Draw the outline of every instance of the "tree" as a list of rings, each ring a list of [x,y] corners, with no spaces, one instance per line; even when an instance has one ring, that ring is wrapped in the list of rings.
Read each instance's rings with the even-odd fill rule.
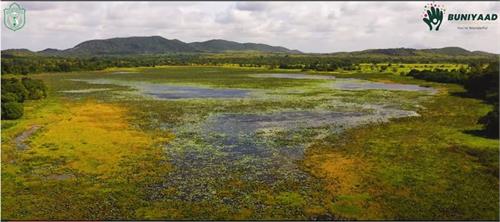
[[[24,112],[24,109],[22,104],[17,102],[8,102],[6,103],[2,103],[1,106],[1,118],[4,119],[12,120],[14,119],[18,119],[22,117]]]
[[[32,99],[35,100],[39,99],[44,98],[47,96],[47,88],[44,83],[40,80],[38,80],[27,78],[23,78],[22,81],[22,83],[27,90],[28,92],[28,99]]]
[[[6,79],[8,78],[2,78],[1,91],[2,92],[1,97],[2,119],[17,119],[23,116],[24,110],[22,102],[23,102],[27,99],[39,99],[47,97],[47,88],[44,83],[40,80],[36,80],[28,78],[23,78],[21,80],[14,78]]]
[[[488,65],[485,71],[477,74],[471,75],[469,79],[465,82],[464,86],[467,90],[469,94],[473,96],[487,101],[493,103],[498,102],[499,96],[498,92],[499,82],[499,63],[495,62]]]
[[[479,119],[478,122],[479,123],[484,125],[484,130],[485,134],[492,137],[497,138],[499,137],[499,111],[498,104],[495,104],[494,109],[484,116]]]
[[[2,93],[12,93],[17,95],[18,97],[18,102],[22,102],[26,99],[28,98],[28,90],[27,90],[19,79],[13,78],[9,78],[11,79],[2,79],[1,88]]]
[[[3,92],[1,95],[1,101],[2,103],[15,102],[20,102],[21,98],[17,95],[15,93],[7,92]]]

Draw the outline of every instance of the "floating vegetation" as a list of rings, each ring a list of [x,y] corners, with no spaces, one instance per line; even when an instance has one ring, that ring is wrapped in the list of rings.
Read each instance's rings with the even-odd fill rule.
[[[202,98],[238,98],[245,97],[249,94],[249,90],[227,89],[220,89],[204,87],[192,86],[187,86],[173,85],[154,83],[130,81],[126,81],[106,79],[73,79],[73,81],[82,81],[93,84],[108,84],[124,86],[130,87],[137,90],[140,94],[152,96],[159,99],[179,99]]]
[[[130,72],[124,71],[120,71],[118,72],[114,72],[110,74],[134,74],[139,72]]]
[[[333,76],[323,75],[301,74],[292,74],[288,73],[284,74],[280,73],[275,73],[269,74],[266,73],[262,74],[258,74],[248,75],[252,77],[263,78],[276,78],[295,79],[305,79],[324,80],[332,80],[337,79]]]
[[[347,90],[383,90],[406,91],[423,91],[433,93],[437,92],[435,89],[428,87],[424,87],[416,85],[410,84],[385,83],[374,82],[370,81],[350,78],[337,78],[331,86],[336,89]]]
[[[193,99],[181,106],[186,107],[183,112],[201,111],[203,115],[192,113],[189,118],[170,126],[175,135],[175,139],[166,145],[166,155],[173,167],[161,189],[172,189],[168,197],[159,193],[154,196],[180,201],[195,202],[203,201],[216,202],[221,198],[216,194],[225,188],[227,181],[236,179],[252,187],[268,186],[280,192],[287,192],[287,187],[275,186],[279,184],[302,183],[306,187],[316,186],[321,183],[302,170],[297,163],[303,158],[307,146],[313,139],[340,132],[363,124],[386,122],[390,119],[395,118],[418,116],[417,112],[393,107],[388,104],[382,105],[363,100],[356,103],[344,101],[340,98],[351,98],[349,94],[341,95],[331,94],[331,90],[320,82],[314,87],[307,86],[290,88],[286,90],[243,89],[228,89],[201,87],[194,84],[174,84],[118,79],[94,78],[96,79],[71,79],[75,81],[81,81],[91,84],[117,85],[131,88],[145,96],[152,96],[158,99]],[[258,107],[254,107],[253,112],[224,112],[223,110],[246,103],[250,106],[257,102],[274,101],[285,104],[288,108],[278,106],[269,112],[258,112]],[[316,80],[339,81],[332,76],[297,74],[271,74],[250,74],[251,78],[259,77],[268,78],[285,78],[301,81],[312,79]],[[213,102],[209,99],[226,98],[242,98],[246,97],[245,102],[239,100],[226,105],[220,102]],[[313,107],[299,110],[292,103],[310,103],[315,100]],[[258,190],[252,189],[239,191],[249,196]],[[212,112],[203,110],[210,107],[220,111]],[[187,107],[197,107],[202,110],[187,110]],[[335,105],[321,108],[326,102]],[[152,113],[161,113],[161,110],[151,109]],[[303,190],[305,198],[312,198]],[[162,119],[150,119],[157,123]],[[234,198],[226,201],[238,202]],[[320,96],[315,93],[325,94]],[[123,100],[128,99],[124,95]]]
[[[324,75],[286,73],[265,69],[206,67],[157,67],[153,68],[138,68],[114,75],[112,71],[52,74],[40,75],[49,86],[52,100],[27,104],[30,115],[16,122],[7,122],[2,130],[2,209],[6,219],[36,219],[153,220],[266,220],[407,219],[432,219],[441,214],[436,204],[454,212],[472,212],[472,216],[463,214],[449,218],[473,218],[481,213],[467,209],[485,208],[492,216],[474,218],[495,218],[497,214],[498,180],[495,173],[498,163],[498,141],[479,138],[463,133],[462,129],[475,129],[477,118],[487,112],[489,108],[478,100],[431,93],[435,89],[417,86],[423,82],[394,75],[379,76],[375,79],[392,83],[384,83],[352,78],[347,79]],[[36,135],[25,132],[35,125],[41,126]],[[25,150],[17,149],[16,140],[30,147]],[[429,83],[433,86],[456,90],[452,87]],[[467,194],[475,201],[462,199]],[[471,186],[478,192],[470,194]]]
[[[336,78],[333,76],[323,75],[301,74],[286,74],[275,73],[271,74],[260,74],[250,75],[251,77],[266,78],[274,78],[297,79],[303,79],[326,80],[333,80],[333,84],[331,86],[336,89],[347,90],[369,90],[376,89],[385,90],[408,91],[424,91],[435,92],[435,89],[428,87],[423,87],[416,85],[408,84],[386,83],[382,83],[370,81],[351,78]]]
[[[314,139],[325,134],[338,133],[346,129],[372,122],[384,122],[392,118],[397,118],[419,115],[412,111],[408,111],[373,105],[361,108],[356,112],[308,111],[284,111],[269,113],[224,113],[211,115],[203,122],[183,125],[174,130],[177,138],[167,146],[166,151],[174,167],[163,186],[176,190],[169,198],[192,202],[202,201],[217,202],[221,199],[217,193],[223,190],[226,182],[236,178],[254,189],[239,190],[239,195],[252,195],[259,186],[271,186],[277,192],[286,193],[290,189],[286,187],[282,187],[278,184],[301,184],[301,192],[306,192],[300,198],[312,199],[307,192],[308,187],[317,187],[321,182],[303,171],[297,161],[303,159],[306,145]],[[233,197],[226,200],[234,203],[238,198]],[[284,208],[296,206],[295,202],[288,207],[285,203]],[[294,200],[296,194],[291,194]]]

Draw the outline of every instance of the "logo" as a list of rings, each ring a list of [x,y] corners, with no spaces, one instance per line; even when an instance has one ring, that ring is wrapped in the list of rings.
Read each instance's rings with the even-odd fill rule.
[[[6,27],[13,31],[16,31],[22,28],[25,24],[25,9],[20,6],[20,5],[16,3],[12,3],[7,9],[4,9],[4,23]]]
[[[443,16],[446,10],[443,5],[439,5],[434,3],[428,3],[428,4],[424,6],[424,13],[422,16],[423,20],[428,26],[430,31],[434,30],[438,31],[441,25],[443,20]]]
[[[458,30],[487,30],[489,25],[497,21],[498,17],[498,13],[478,13],[474,12],[460,13],[455,13],[452,9],[450,14],[449,12],[447,16],[447,23],[456,25]],[[437,4],[433,2],[425,5],[424,7],[424,11],[421,17],[424,22],[428,26],[430,31],[439,31],[441,25],[445,18],[444,14],[446,13],[446,10],[442,4]]]
[[[448,19],[450,21],[495,21],[498,17],[498,15],[493,13],[491,14],[449,14]]]

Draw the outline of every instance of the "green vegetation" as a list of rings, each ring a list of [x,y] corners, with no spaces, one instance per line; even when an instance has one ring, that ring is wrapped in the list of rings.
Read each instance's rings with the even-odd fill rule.
[[[500,137],[499,136],[499,111],[498,104],[495,104],[493,110],[489,112],[484,116],[479,119],[478,123],[483,124],[484,126],[484,130],[486,134],[487,135],[496,138]]]
[[[456,47],[450,47],[435,49],[425,49],[421,50],[405,48],[383,49],[376,49],[353,52],[342,52],[326,54],[308,54],[282,47],[251,43],[240,43],[223,40],[211,40],[203,42],[184,43],[178,40],[170,40],[157,36],[150,37],[135,37],[85,41],[72,48],[63,50],[49,49],[37,52],[33,52],[25,49],[2,50],[2,74],[29,74],[33,73],[82,71],[101,70],[114,67],[151,67],[169,65],[202,65],[206,66],[233,65],[241,67],[262,67],[270,69],[292,69],[320,71],[364,71],[362,64],[370,64],[372,71],[376,68],[381,72],[394,72],[404,67],[391,66],[391,64],[412,63],[427,64],[431,66],[441,63],[439,68],[444,69],[441,65],[448,64],[469,64],[473,67],[477,64],[484,64],[497,58],[497,55],[485,52],[469,51]]]
[[[21,80],[22,84],[26,89],[28,93],[26,98],[33,100],[41,99],[47,97],[47,88],[43,82],[44,81],[39,80],[35,80],[28,78],[22,78]]]
[[[475,98],[479,98],[491,103],[498,103],[499,97],[498,91],[499,83],[499,65],[498,60],[497,62],[489,64],[484,70],[480,70],[469,78],[464,84],[465,89],[467,89],[468,93]]]
[[[437,69],[439,70],[430,71],[426,70],[422,71],[416,70],[411,70],[407,75],[415,78],[418,79],[443,83],[453,83],[462,84],[468,79],[468,75],[469,74],[464,71],[451,71],[441,70]]]
[[[298,74],[308,63],[304,62],[296,69],[282,69],[271,58],[284,59],[284,55],[251,56],[240,54],[244,61],[263,61],[250,68],[233,62],[235,54],[193,55],[193,57],[208,62],[198,66],[191,64],[189,55],[181,66],[114,68],[90,72],[46,73],[31,75],[47,84],[47,92],[37,83],[7,82],[13,93],[5,93],[2,84],[2,101],[19,101],[18,93],[25,98],[25,117],[15,120],[2,120],[2,220],[47,220],[89,219],[98,220],[141,220],[189,219],[212,220],[237,219],[241,220],[384,219],[408,219],[421,220],[444,219],[471,219],[498,220],[499,208],[498,173],[499,139],[485,138],[474,133],[494,118],[480,118],[494,109],[480,99],[468,97],[461,85],[425,81],[404,75],[412,70],[466,70],[470,77],[476,63],[447,63],[421,64],[396,62],[358,63],[347,61],[330,72],[315,68],[304,74],[337,79],[271,78],[265,74]],[[161,99],[147,93],[161,86],[192,87],[198,90],[249,90],[248,95],[242,97]],[[435,89],[435,94],[430,91],[399,91],[376,89],[349,90],[333,87],[332,83],[357,84],[352,78],[368,80],[362,84],[414,84]],[[144,59],[183,58],[179,55],[145,57],[83,58],[65,58],[65,62],[81,64],[91,60],[102,67],[138,64]],[[387,114],[394,110],[403,115],[392,118],[389,122],[375,121],[350,125],[350,119],[358,116]],[[322,56],[289,55],[289,64],[298,61],[313,61]],[[63,61],[56,57],[36,57],[49,63]],[[329,113],[334,118],[347,113],[348,119],[328,120]],[[477,94],[487,98],[493,93],[491,89]],[[166,92],[184,95],[182,91],[169,88]],[[29,100],[45,94],[49,95],[46,100]],[[77,66],[68,66],[70,70],[87,69]],[[483,76],[476,81],[481,82],[490,77]],[[245,136],[233,136],[240,131]],[[306,127],[293,128],[300,123]],[[207,66],[213,62],[221,66]],[[414,111],[420,115],[407,115]],[[326,56],[324,61],[335,59]]]
[[[499,66],[498,62],[492,62],[494,63],[487,64],[485,68],[477,68],[471,73],[467,73],[463,70],[459,72],[453,70],[451,71],[440,70],[428,71],[423,71],[413,70],[407,75],[419,79],[436,82],[449,83],[457,83],[463,85],[467,91],[467,95],[484,100],[489,103],[493,104],[494,109],[485,116],[480,119],[479,122],[485,125],[485,134],[497,138],[499,137],[498,109],[499,93]]]
[[[434,55],[433,60],[427,60],[423,57],[416,56],[398,57],[394,58],[386,55],[372,54],[338,54],[326,55],[304,54],[258,53],[221,53],[217,54],[199,53],[170,54],[158,55],[137,55],[133,56],[127,55],[91,57],[73,57],[47,56],[36,54],[31,55],[2,52],[2,74],[26,74],[46,72],[59,72],[82,71],[101,70],[114,67],[152,67],[165,65],[176,66],[200,65],[209,66],[215,66],[234,65],[240,67],[260,67],[270,69],[281,69],[327,71],[372,71],[394,73],[401,71],[405,73],[410,71],[408,67],[423,69],[437,68],[444,69],[448,66],[459,66],[463,64],[484,64],[492,59],[488,56],[446,56]],[[411,66],[398,67],[405,63]]]
[[[332,195],[347,194],[354,196],[368,194],[369,198],[364,200],[355,199],[339,200],[337,205],[345,206],[336,212],[353,218],[374,219],[412,219],[431,220],[436,218],[454,220],[459,219],[498,218],[498,141],[482,138],[468,133],[468,131],[480,128],[476,120],[490,110],[488,106],[475,99],[452,96],[444,92],[432,100],[421,104],[427,109],[419,111],[422,117],[396,120],[388,124],[376,125],[350,130],[340,137],[333,135],[309,148],[306,162],[316,175],[326,177],[333,187],[339,186],[335,178],[346,181],[351,190],[332,191]],[[458,86],[444,86],[452,93],[464,91]],[[354,213],[345,209],[358,209]],[[346,171],[353,175],[345,175]],[[353,181],[356,186],[349,185]]]
[[[41,80],[36,80],[28,78],[23,78],[20,80],[16,78],[2,78],[2,82],[1,87],[2,95],[1,99],[2,105],[2,119],[17,119],[22,117],[24,111],[22,103],[26,100],[36,100],[44,98],[47,96],[47,88]]]
[[[129,125],[126,108],[115,105],[98,103],[94,101],[78,102],[65,102],[55,98],[26,102],[26,116],[20,120],[2,120],[2,219],[46,219],[89,219],[138,219],[134,214],[134,210],[142,206],[151,192],[150,187],[162,183],[163,177],[170,168],[161,149],[161,144],[170,139],[169,135],[150,132],[140,132]]]
[[[468,93],[474,97],[482,99],[494,105],[494,109],[479,120],[479,123],[484,124],[485,130],[486,135],[497,138],[499,137],[499,110],[498,106],[499,96],[499,65],[497,61],[496,63],[492,63],[483,71],[476,75],[472,75],[465,83],[465,87]]]
[[[21,118],[24,112],[24,109],[22,104],[18,102],[3,102],[2,100],[2,119],[16,119]]]
[[[8,79],[4,78],[1,82],[2,82],[1,86],[2,94],[6,93],[4,94],[6,95],[1,98],[6,100],[5,101],[5,102],[14,101],[20,102],[24,102],[24,100],[28,99],[28,92],[24,85],[23,86],[23,82],[16,78],[12,78]]]

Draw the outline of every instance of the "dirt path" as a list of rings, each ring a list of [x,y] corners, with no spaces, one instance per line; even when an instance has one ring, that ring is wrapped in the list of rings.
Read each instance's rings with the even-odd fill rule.
[[[39,129],[42,127],[38,125],[34,125],[34,126],[18,135],[14,140],[17,148],[20,150],[24,150],[29,147],[28,146],[25,142],[29,137]]]

